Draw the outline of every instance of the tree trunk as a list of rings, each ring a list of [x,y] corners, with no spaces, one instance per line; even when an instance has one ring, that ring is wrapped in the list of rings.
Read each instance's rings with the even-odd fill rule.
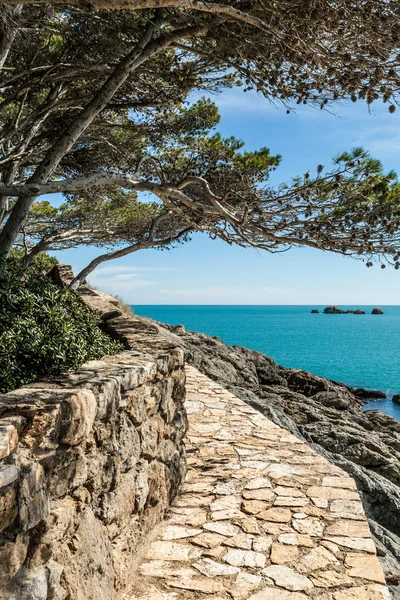
[[[154,241],[151,237],[155,234],[155,229],[151,232],[150,232],[148,241],[139,243],[99,256],[91,261],[85,268],[81,270],[71,283],[70,286],[73,290],[77,289],[91,272],[93,272],[95,268],[101,264],[110,260],[117,259],[142,249],[163,246],[167,246],[185,236],[193,229],[191,228],[187,228],[180,231],[175,235],[170,237]]]
[[[32,262],[33,258],[42,252],[47,251],[45,250],[49,248],[50,244],[51,243],[46,240],[42,240],[35,246],[23,257],[22,262],[27,266]]]
[[[204,0],[90,0],[90,8],[96,10],[129,10],[133,11],[163,8],[181,8],[220,15],[243,22],[263,30],[269,30],[268,23],[250,13],[250,12],[242,11],[232,6],[227,2],[208,2]],[[49,0],[2,0],[5,4],[14,5],[20,3],[26,5],[44,3],[49,3]],[[69,4],[76,6],[80,6],[87,3],[82,0],[69,0]],[[56,5],[61,4],[66,4],[65,0],[50,0],[50,4]],[[271,6],[271,13],[275,11]]]
[[[99,265],[110,260],[117,259],[132,253],[141,249],[147,248],[153,245],[157,245],[157,243],[150,243],[135,244],[119,250],[101,255],[92,260],[85,268],[80,271],[70,284],[70,288],[74,290],[78,289],[82,284],[89,274],[93,272]]]

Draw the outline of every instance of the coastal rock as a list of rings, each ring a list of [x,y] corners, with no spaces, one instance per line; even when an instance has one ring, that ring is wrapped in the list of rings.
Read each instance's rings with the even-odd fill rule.
[[[361,388],[357,388],[359,389],[353,389],[352,391],[354,395],[358,398],[365,400],[372,399],[386,399],[386,394],[383,392],[376,390],[369,390]]]
[[[342,314],[343,312],[338,306],[332,305],[330,306],[329,306],[324,309],[324,314]]]
[[[312,311],[311,309],[311,314],[319,314],[319,310],[317,309],[313,309]]]
[[[393,395],[392,400],[394,403],[400,405],[400,394],[395,394],[397,395]]]
[[[371,314],[378,315],[382,315],[384,314],[384,310],[383,312],[382,308],[374,308],[371,312]]]
[[[324,314],[366,314],[364,310],[362,309],[358,309],[354,310],[352,309],[344,310],[335,305],[327,306],[324,310]]]

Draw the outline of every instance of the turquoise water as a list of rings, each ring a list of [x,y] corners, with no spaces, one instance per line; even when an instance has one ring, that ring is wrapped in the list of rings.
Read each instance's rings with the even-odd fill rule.
[[[315,374],[342,382],[352,386],[381,390],[388,394],[389,400],[369,403],[369,407],[379,409],[400,419],[400,406],[394,405],[390,399],[393,394],[400,393],[400,306],[382,306],[385,315],[336,315],[310,314],[312,308],[323,310],[324,306],[216,306],[140,305],[133,307],[136,314],[170,324],[182,324],[188,329],[220,337],[225,343],[245,346],[265,353],[283,366],[305,369]],[[368,314],[373,306],[361,306]],[[340,305],[344,309],[352,309],[361,307]]]

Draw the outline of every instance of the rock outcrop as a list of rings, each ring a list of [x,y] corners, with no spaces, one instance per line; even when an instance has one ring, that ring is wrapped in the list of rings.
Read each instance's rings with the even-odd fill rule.
[[[384,314],[384,310],[383,312],[382,308],[374,308],[371,312],[371,314],[378,315],[382,315]]]
[[[342,314],[343,312],[338,306],[332,305],[330,306],[329,306],[324,309],[324,314]]]
[[[353,310],[354,309],[344,310],[339,308],[338,306],[332,305],[333,306],[329,306],[324,309],[324,314],[366,314],[364,310],[363,309],[359,309]]]
[[[357,483],[386,575],[393,584],[397,583],[400,575],[400,422],[376,410],[363,411],[363,401],[356,397],[348,387],[300,370],[281,367],[268,357],[258,352],[242,347],[225,345],[220,339],[198,333],[188,332],[181,326],[175,328],[164,326],[159,328],[168,331],[173,340],[179,340],[185,351],[187,360],[201,372],[222,385],[265,415],[271,420],[311,444],[315,450],[346,471],[356,479]],[[392,585],[393,598],[400,599],[400,586]]]
[[[312,309],[311,312],[311,314],[319,314],[319,310],[317,309]]]
[[[371,400],[382,399],[386,399],[386,394],[383,392],[377,390],[373,390],[360,388],[355,389],[351,388],[349,388],[354,395],[358,398],[363,399],[361,400],[366,400],[373,399]]]

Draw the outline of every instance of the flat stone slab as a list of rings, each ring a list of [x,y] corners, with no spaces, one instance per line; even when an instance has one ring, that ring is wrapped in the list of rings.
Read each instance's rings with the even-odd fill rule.
[[[180,494],[165,521],[153,531],[153,539],[141,560],[132,590],[123,593],[121,600],[269,600],[390,600],[390,596],[354,480],[339,468],[331,464],[296,437],[276,425],[232,394],[191,367],[187,367],[187,401],[189,428],[187,439],[188,474]]]

